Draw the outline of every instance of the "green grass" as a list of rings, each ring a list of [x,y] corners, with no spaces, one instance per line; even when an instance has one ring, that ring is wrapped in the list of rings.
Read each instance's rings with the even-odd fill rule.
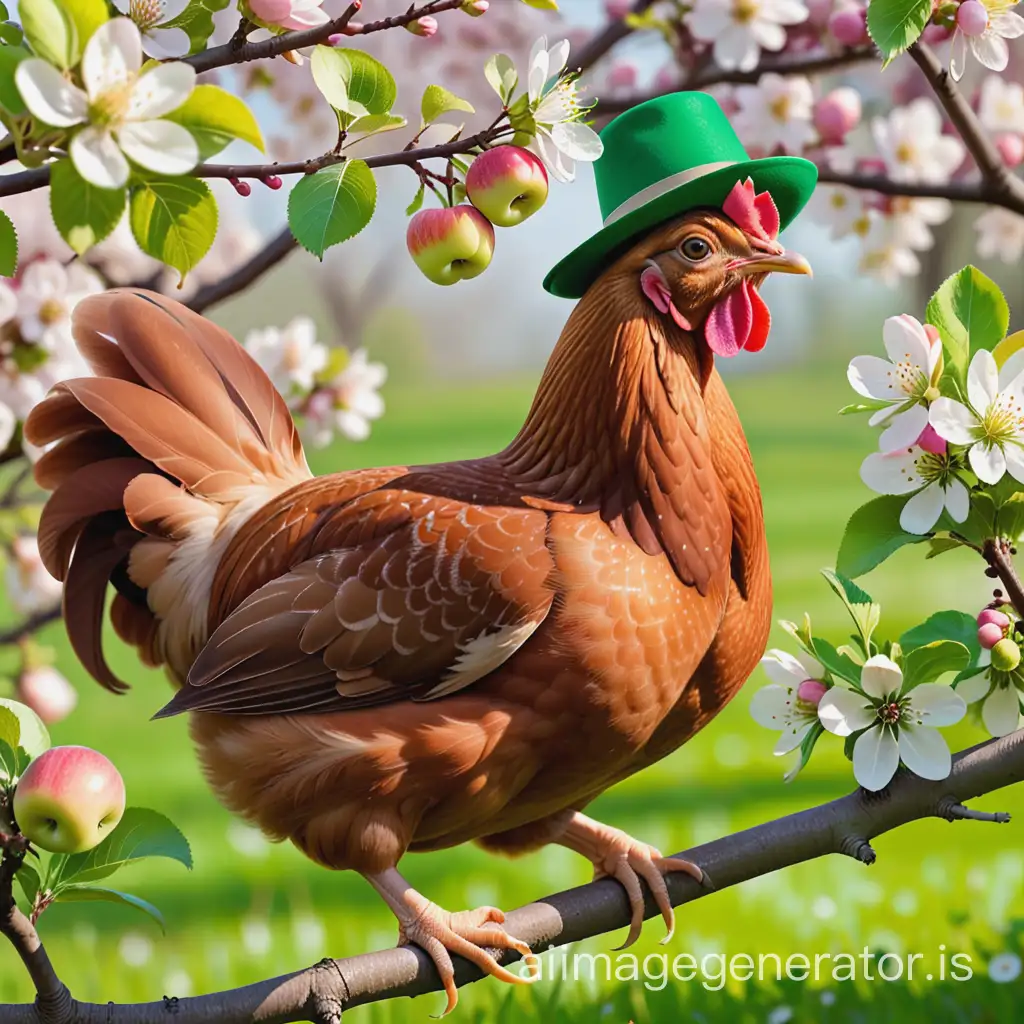
[[[669,953],[803,953],[873,950],[922,953],[936,963],[940,946],[973,954],[978,977],[969,983],[763,984],[732,982],[716,993],[695,982],[670,982],[658,993],[626,982],[567,985],[546,981],[527,992],[487,982],[464,991],[458,1021],[761,1021],[789,1006],[797,1021],[1009,1021],[1022,983],[998,986],[981,978],[989,955],[1019,947],[1015,919],[1024,916],[1024,868],[1018,827],[927,821],[878,839],[879,863],[870,869],[837,857],[793,868],[711,896],[682,910]],[[135,685],[127,697],[114,698],[85,679],[56,628],[45,637],[58,647],[60,666],[81,689],[80,711],[53,730],[55,742],[83,742],[103,750],[121,766],[131,799],[169,814],[193,841],[196,870],[155,862],[124,871],[116,883],[160,905],[168,920],[167,935],[120,907],[56,905],[39,925],[59,971],[80,999],[128,1001],[211,990],[306,966],[326,954],[340,957],[394,944],[394,922],[360,877],[317,869],[290,847],[255,843],[208,794],[196,765],[182,720],[149,721],[167,697],[167,683],[111,640],[113,666]],[[843,613],[817,572],[832,563],[845,519],[867,496],[856,469],[873,441],[861,422],[834,414],[848,400],[841,368],[835,365],[737,379],[730,386],[746,428],[763,487],[776,590],[776,617],[795,618],[810,610],[819,629],[838,640],[846,631]],[[714,723],[676,754],[604,795],[593,806],[594,815],[672,852],[848,792],[853,780],[838,743],[823,742],[809,769],[790,786],[781,781],[786,765],[771,756],[772,736],[752,722],[746,708],[758,677]],[[367,443],[317,454],[313,466],[319,472],[356,466],[456,459],[494,451],[511,437],[530,403],[531,381],[450,389],[390,390],[388,413]],[[559,847],[509,863],[468,846],[440,855],[411,856],[402,865],[413,884],[450,909],[491,901],[508,908],[589,879],[588,865]],[[893,636],[942,607],[978,608],[991,588],[978,565],[958,552],[925,564],[921,549],[910,548],[863,582],[884,605],[883,630]],[[352,1011],[352,1021],[423,1021],[442,1007],[438,995]],[[26,1000],[32,996],[21,968],[5,953],[0,956],[0,1000]],[[980,807],[1024,812],[1019,788],[977,802]],[[660,951],[661,924],[652,921],[636,950],[641,957]],[[967,746],[983,734],[967,723],[949,733],[954,746]],[[607,936],[584,944],[591,954],[609,950],[622,936]],[[146,963],[131,967],[122,956],[147,953]]]

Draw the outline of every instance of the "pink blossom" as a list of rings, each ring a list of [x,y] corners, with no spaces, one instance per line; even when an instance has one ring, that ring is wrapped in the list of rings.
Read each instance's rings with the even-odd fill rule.
[[[253,14],[259,21],[268,26],[275,26],[289,30],[298,31],[326,24],[331,20],[321,8],[322,0],[250,0],[249,6]]]
[[[1014,168],[1024,162],[1024,139],[1019,135],[1012,133],[1001,133],[995,137],[994,142],[1005,164],[1009,167]]]
[[[814,110],[814,124],[825,144],[841,143],[848,132],[857,126],[861,117],[862,107],[860,95],[856,90],[848,87],[842,87],[833,90],[816,103]]]
[[[820,681],[812,679],[802,681],[797,689],[797,699],[807,704],[817,706],[828,689],[825,684]]]
[[[924,450],[931,453],[939,455],[944,455],[947,450],[947,444],[945,440],[939,436],[932,426],[928,424],[917,439],[917,445]]]
[[[866,9],[855,5],[840,8],[834,12],[829,20],[829,29],[834,38],[843,45],[851,47],[866,44],[869,39],[867,31]]]
[[[438,24],[435,18],[428,16],[424,16],[416,20],[408,23],[404,26],[411,34],[425,38],[433,37],[438,32]]]

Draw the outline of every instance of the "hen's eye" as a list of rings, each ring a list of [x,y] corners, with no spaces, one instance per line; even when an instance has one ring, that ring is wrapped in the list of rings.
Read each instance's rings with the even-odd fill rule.
[[[683,241],[680,247],[680,250],[685,258],[693,262],[698,262],[706,258],[711,252],[711,246],[704,238],[697,236],[691,236]]]

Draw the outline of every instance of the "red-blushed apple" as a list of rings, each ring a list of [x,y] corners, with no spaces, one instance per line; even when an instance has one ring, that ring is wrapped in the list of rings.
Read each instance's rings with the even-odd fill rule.
[[[532,153],[517,146],[503,145],[486,151],[476,158],[470,166],[466,178],[467,195],[471,203],[496,226],[505,227],[515,226],[529,217],[543,206],[548,196],[548,175],[542,162]]]
[[[16,691],[17,698],[33,710],[45,724],[57,723],[68,716],[77,704],[77,691],[63,675],[54,668],[46,665],[27,669],[22,673],[17,682]]]
[[[473,206],[464,204],[446,208],[433,208],[420,211],[410,221],[407,232],[407,246],[414,261],[428,279],[440,285],[451,285],[461,280],[474,278],[486,269],[492,258],[494,246],[494,230],[489,220]]]
[[[111,761],[95,750],[82,746],[61,746],[50,748],[32,761],[17,784],[13,804],[15,818],[22,833],[33,843],[43,849],[59,853],[83,852],[97,846],[116,826],[124,813],[126,797],[123,779]]]

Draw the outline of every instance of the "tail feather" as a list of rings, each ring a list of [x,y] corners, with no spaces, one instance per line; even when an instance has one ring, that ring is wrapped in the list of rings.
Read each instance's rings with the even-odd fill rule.
[[[36,464],[36,481],[53,491],[40,520],[39,547],[46,569],[65,582],[65,620],[73,648],[94,678],[113,690],[125,688],[108,666],[102,651],[101,628],[106,589],[111,582],[118,591],[110,612],[118,635],[136,646],[148,664],[167,663],[175,676],[183,677],[205,638],[210,590],[219,561],[240,525],[268,499],[311,476],[289,410],[261,369],[227,333],[174,301],[142,290],[113,290],[80,302],[74,313],[74,340],[96,376],[63,382],[33,410],[25,424],[26,439],[39,446],[56,443]]]

